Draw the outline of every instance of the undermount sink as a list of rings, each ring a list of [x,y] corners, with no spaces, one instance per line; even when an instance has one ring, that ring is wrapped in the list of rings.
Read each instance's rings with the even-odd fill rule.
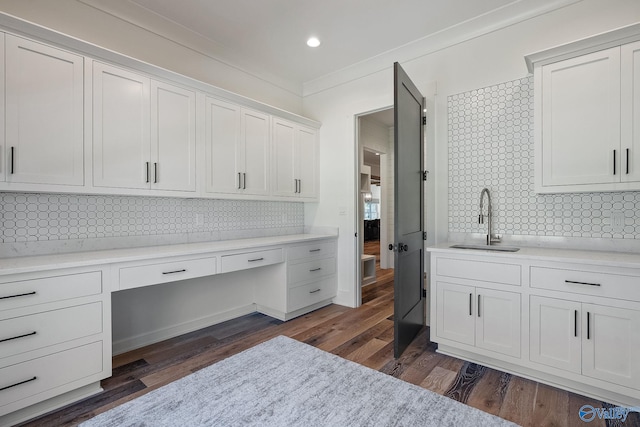
[[[521,248],[514,247],[494,245],[485,245],[463,244],[458,244],[450,246],[450,248],[461,249],[484,250],[492,251],[509,252],[516,252]]]

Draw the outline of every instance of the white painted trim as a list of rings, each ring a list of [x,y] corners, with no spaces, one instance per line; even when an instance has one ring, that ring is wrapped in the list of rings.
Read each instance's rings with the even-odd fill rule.
[[[530,54],[525,56],[525,59],[529,73],[534,73],[535,66],[540,66],[605,49],[640,40],[640,23],[634,24],[588,37]]]
[[[203,317],[180,324],[169,327],[156,330],[117,341],[113,341],[112,346],[113,355],[117,355],[148,345],[217,324],[239,317],[256,312],[256,304],[251,304],[239,307],[223,312]]]
[[[515,1],[497,9],[394,49],[316,79],[303,83],[303,98],[384,70],[390,69],[394,62],[406,63],[410,61],[444,49],[479,37],[581,1],[582,0],[557,0],[534,9],[530,8],[530,2]]]

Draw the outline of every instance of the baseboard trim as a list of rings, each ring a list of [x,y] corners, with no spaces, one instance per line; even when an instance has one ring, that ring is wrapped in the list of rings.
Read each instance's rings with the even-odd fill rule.
[[[171,338],[200,329],[230,320],[242,316],[256,312],[256,305],[252,303],[223,312],[203,317],[169,327],[160,329],[146,333],[112,342],[112,349],[113,355],[117,355]]]

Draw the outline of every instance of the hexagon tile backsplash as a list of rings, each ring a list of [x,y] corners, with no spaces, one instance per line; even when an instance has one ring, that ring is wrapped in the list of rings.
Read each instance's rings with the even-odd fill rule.
[[[282,229],[302,229],[304,225],[304,203],[294,202],[163,198],[159,197],[113,196],[0,193],[1,224],[0,235],[4,243],[142,236],[171,235],[190,233],[203,233],[251,230],[275,231]]]
[[[449,233],[486,233],[485,225],[478,224],[480,194],[483,187],[490,188],[493,206],[493,229],[495,233],[511,235],[632,239],[640,239],[640,192],[575,193],[571,194],[535,194],[534,188],[533,84],[533,76],[450,96],[448,102]],[[611,223],[612,212],[624,216],[623,227],[614,229]]]

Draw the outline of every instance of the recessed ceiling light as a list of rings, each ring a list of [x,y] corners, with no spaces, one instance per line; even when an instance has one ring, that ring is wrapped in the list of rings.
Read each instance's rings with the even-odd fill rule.
[[[310,47],[317,47],[320,45],[320,41],[319,39],[315,37],[312,37],[307,40],[307,45]]]
[[[375,153],[376,156],[380,156],[380,153],[378,152]]]

